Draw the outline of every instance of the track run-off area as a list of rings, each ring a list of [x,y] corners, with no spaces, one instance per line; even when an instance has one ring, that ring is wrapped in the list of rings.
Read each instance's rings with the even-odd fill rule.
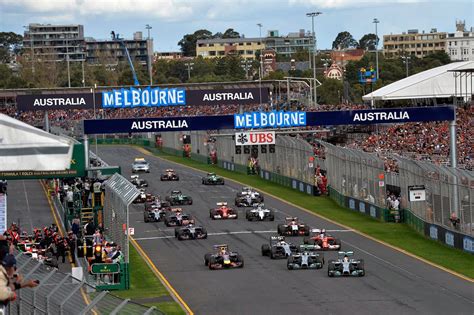
[[[130,226],[135,229],[134,239],[191,310],[195,314],[339,314],[348,312],[354,314],[472,314],[474,309],[474,284],[417,259],[283,202],[264,193],[265,206],[275,210],[275,222],[250,222],[245,219],[245,208],[237,208],[240,216],[237,220],[212,220],[209,216],[209,209],[215,207],[217,202],[227,202],[233,207],[235,195],[243,186],[229,180],[222,186],[206,186],[201,184],[202,172],[149,155],[145,156],[134,147],[122,146],[99,146],[98,155],[110,165],[121,165],[123,177],[130,178],[131,164],[136,157],[145,157],[150,164],[151,172],[139,176],[149,182],[147,192],[164,197],[174,190],[179,190],[193,198],[193,205],[182,206],[183,210],[193,216],[197,224],[205,227],[209,234],[206,240],[177,241],[174,237],[174,229],[167,227],[162,222],[148,223],[143,222],[143,204],[130,206]],[[322,270],[305,270],[289,271],[286,267],[286,260],[272,260],[261,255],[261,245],[269,242],[269,237],[276,234],[276,226],[288,216],[295,216],[313,228],[324,228],[342,240],[342,250],[353,250],[356,258],[365,259],[366,277],[328,278],[326,263]],[[243,255],[245,262],[244,268],[238,269],[210,271],[204,264],[204,254],[211,251],[214,244],[228,244],[230,249]],[[161,182],[159,174],[172,167],[180,177],[179,181]],[[324,252],[326,262],[337,257],[337,252]],[[302,243],[302,237],[288,237],[287,241],[298,244]]]

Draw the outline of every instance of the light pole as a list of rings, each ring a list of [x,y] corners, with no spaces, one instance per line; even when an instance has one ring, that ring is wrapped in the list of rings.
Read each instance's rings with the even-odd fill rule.
[[[403,62],[406,66],[406,77],[410,76],[409,75],[409,61],[411,58],[410,56],[406,55],[405,56],[401,56],[401,58],[403,61]]]
[[[246,59],[242,59],[244,60],[241,60],[241,65],[244,70],[245,70],[246,74],[246,79],[248,79],[248,71],[250,68],[251,63],[250,60]]]
[[[259,80],[259,98],[260,108],[262,104],[262,98],[261,83],[263,72],[263,56],[262,49],[260,49],[260,61]],[[261,23],[257,23],[257,25],[259,28],[259,37],[260,43],[262,46],[262,42],[261,29],[263,25]]]
[[[68,88],[71,88],[71,84],[70,69],[69,53],[68,48],[69,47],[68,40],[68,34],[66,34],[66,54],[67,68],[68,84]]]
[[[314,91],[314,104],[316,107],[317,103],[317,90],[316,69],[316,62],[317,46],[314,28],[314,17],[315,17],[322,14],[322,12],[311,12],[306,14],[307,17],[311,17],[312,23],[312,32],[313,46],[314,44],[313,51],[313,67]]]
[[[191,70],[193,70],[193,67],[191,67],[195,64],[191,62],[186,62],[188,63],[185,63],[186,68],[187,66],[188,77],[188,81],[190,80],[191,76]]]
[[[148,69],[149,75],[150,87],[153,83],[152,76],[152,58],[151,53],[152,55],[153,51],[150,51],[150,46],[149,48],[151,41],[150,34],[150,30],[153,28],[148,24],[146,24],[145,28],[146,28],[148,32],[147,39],[148,60]]]
[[[373,22],[375,25],[376,44],[376,78],[378,81],[379,77],[379,72],[378,55],[378,41],[379,43],[378,34],[378,25],[379,21],[376,17],[375,19],[374,17]]]

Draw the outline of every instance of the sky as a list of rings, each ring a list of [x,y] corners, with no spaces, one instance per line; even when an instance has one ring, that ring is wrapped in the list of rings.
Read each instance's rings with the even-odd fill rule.
[[[396,34],[412,29],[429,32],[434,27],[439,31],[454,32],[456,19],[465,20],[468,30],[474,25],[474,0],[361,0],[225,0],[62,0],[0,0],[0,32],[12,31],[23,34],[25,26],[31,23],[60,24],[83,24],[85,36],[100,39],[109,38],[111,29],[125,38],[132,38],[135,31],[143,31],[144,36],[148,35],[145,24],[150,24],[155,51],[179,51],[178,41],[185,35],[200,29],[207,29],[214,33],[231,28],[248,37],[259,37],[259,29],[257,22],[262,24],[262,37],[270,30],[278,30],[280,35],[286,35],[290,32],[297,32],[301,29],[311,30],[311,20],[305,13],[318,11],[323,13],[315,18],[315,28],[318,49],[331,48],[332,42],[340,31],[349,31],[357,41],[366,33],[375,33],[374,17],[379,20],[378,34],[381,39],[383,34]]]

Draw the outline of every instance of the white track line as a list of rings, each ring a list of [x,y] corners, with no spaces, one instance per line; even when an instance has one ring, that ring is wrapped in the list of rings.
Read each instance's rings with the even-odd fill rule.
[[[208,236],[216,236],[227,235],[248,234],[262,234],[273,233],[277,233],[277,231],[275,230],[268,230],[264,231],[244,231],[224,232],[220,232],[208,233]],[[136,241],[145,240],[163,239],[167,239],[176,238],[173,236],[158,236],[156,237],[150,237],[134,238]],[[352,230],[327,230],[327,232],[352,232]],[[163,232],[163,230],[156,230],[156,232]],[[145,231],[148,232],[150,231]]]

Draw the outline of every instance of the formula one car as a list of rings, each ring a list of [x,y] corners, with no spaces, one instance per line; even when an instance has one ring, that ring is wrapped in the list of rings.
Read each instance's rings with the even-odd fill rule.
[[[244,260],[242,256],[236,252],[229,251],[228,245],[225,244],[221,245],[214,245],[215,253],[208,253],[204,255],[205,266],[208,266],[210,270],[220,269],[239,268],[243,268],[244,264]]]
[[[308,238],[304,237],[304,244],[308,244],[315,245],[317,250],[340,250],[341,248],[341,240],[334,237],[328,234],[327,234],[325,229],[313,229],[310,231],[314,234],[312,236]]]
[[[146,180],[142,179],[139,178],[139,175],[132,175],[131,178],[130,182],[136,187],[139,188],[148,187],[148,182]]]
[[[218,176],[214,173],[208,173],[207,176],[202,178],[202,184],[207,185],[224,185],[224,180],[223,178]]]
[[[278,235],[295,236],[309,236],[310,234],[310,227],[305,224],[299,221],[297,217],[287,217],[285,223],[283,224],[278,224],[277,229]]]
[[[324,258],[323,254],[315,253],[315,245],[300,245],[299,252],[287,258],[287,267],[289,270],[306,269],[322,269],[324,262]]]
[[[238,215],[237,211],[227,206],[227,202],[219,202],[218,201],[217,206],[219,206],[213,209],[210,209],[210,218],[214,220],[217,219],[237,219]]]
[[[206,239],[207,237],[207,232],[205,228],[201,226],[195,226],[192,224],[188,224],[188,225],[181,227],[179,227],[175,228],[175,236],[178,240],[199,239]]]
[[[237,193],[235,200],[235,205],[239,207],[250,207],[255,206],[263,202],[264,201],[264,197],[258,192],[249,187],[243,187],[241,192]]]
[[[268,256],[272,259],[286,258],[298,252],[298,247],[291,243],[286,242],[284,236],[271,236],[269,244],[263,244],[261,248],[262,256]]]
[[[163,221],[163,220],[166,215],[167,211],[162,208],[161,208],[154,204],[153,204],[146,208],[145,207],[144,214],[144,222],[148,223],[149,222],[158,222]]]
[[[140,189],[140,193],[133,202],[133,203],[137,204],[135,203],[145,203],[147,199],[147,192],[146,194],[145,189]]]
[[[273,210],[265,208],[263,204],[259,204],[256,208],[252,209],[248,209],[246,212],[246,219],[249,221],[266,221],[264,220],[274,221],[275,216]]]
[[[341,276],[359,276],[361,277],[365,275],[364,260],[362,259],[356,259],[352,258],[353,254],[353,251],[343,252],[342,251],[338,253],[338,260],[328,260],[328,277]]]
[[[148,173],[150,172],[150,167],[148,162],[143,158],[135,158],[135,159],[132,165],[132,173],[140,172],[142,171]]]
[[[164,222],[166,226],[170,227],[171,226],[184,226],[190,224],[194,224],[194,220],[192,219],[190,215],[182,213],[181,211],[171,211],[166,214],[164,218]]]
[[[192,198],[189,196],[184,195],[180,190],[175,190],[171,192],[171,195],[166,197],[166,200],[172,205],[170,206],[179,205],[191,205],[193,202]]]
[[[161,181],[179,181],[179,177],[173,169],[166,169],[164,174],[161,175],[160,178]]]

